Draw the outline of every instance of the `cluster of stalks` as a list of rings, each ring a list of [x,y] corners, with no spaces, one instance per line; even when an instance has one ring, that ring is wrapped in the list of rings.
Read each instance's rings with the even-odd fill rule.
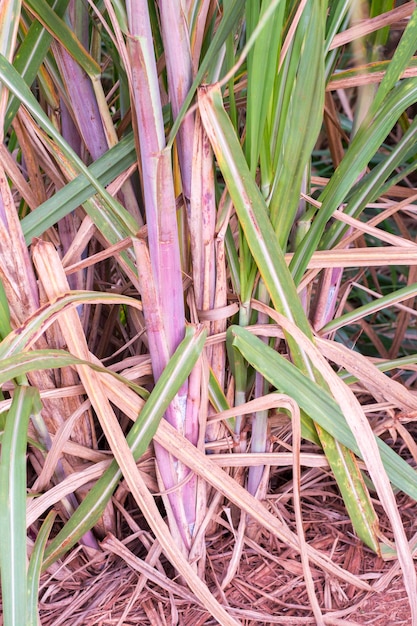
[[[205,534],[225,498],[238,508],[238,537],[243,537],[251,518],[300,553],[311,605],[318,624],[324,624],[309,568],[310,561],[334,571],[328,561],[305,544],[300,513],[296,519],[296,534],[258,502],[266,498],[272,461],[271,415],[278,413],[290,421],[295,510],[300,511],[301,440],[313,442],[330,467],[357,535],[379,555],[385,542],[372,501],[378,497],[391,523],[414,618],[417,625],[417,583],[411,554],[391,486],[417,500],[416,471],[373,433],[353,385],[364,385],[371,396],[407,413],[417,410],[417,398],[388,373],[415,364],[415,355],[398,360],[413,311],[407,305],[417,292],[415,281],[416,249],[399,216],[414,217],[414,190],[398,195],[416,166],[416,122],[406,112],[417,100],[415,48],[417,21],[414,1],[395,8],[392,2],[372,0],[368,13],[360,2],[315,0],[176,0],[162,1],[2,0],[0,7],[0,376],[2,394],[0,484],[0,560],[4,624],[37,624],[38,576],[78,542],[91,557],[101,551],[100,538],[117,532],[112,496],[123,480],[163,550],[199,600],[221,624],[237,624],[205,585]],[[390,348],[363,319],[403,302]],[[358,323],[382,358],[377,364],[358,350],[355,356],[336,339],[350,340],[356,333]],[[384,291],[374,268],[386,267],[393,275],[401,265],[401,282]],[[382,57],[395,27],[401,35],[389,62]],[[243,543],[239,540],[223,585],[232,579]],[[155,459],[151,472],[140,468],[138,459],[148,459],[151,441]],[[363,297],[359,307],[349,295],[353,282]],[[227,469],[227,455],[241,459],[235,473]],[[164,517],[156,503],[154,493],[162,496]],[[28,536],[31,559],[26,570]]]

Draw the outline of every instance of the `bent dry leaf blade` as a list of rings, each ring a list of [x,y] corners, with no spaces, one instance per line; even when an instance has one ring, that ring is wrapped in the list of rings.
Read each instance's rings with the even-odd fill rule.
[[[166,366],[138,417],[127,436],[127,441],[136,460],[145,452],[167,408],[188,376],[200,356],[204,345],[206,334],[203,330],[188,325],[185,337]],[[77,510],[47,549],[43,568],[47,567],[61,556],[81,538],[87,530],[92,528],[100,517],[117,484],[121,477],[121,472],[114,461],[109,468],[87,495]]]

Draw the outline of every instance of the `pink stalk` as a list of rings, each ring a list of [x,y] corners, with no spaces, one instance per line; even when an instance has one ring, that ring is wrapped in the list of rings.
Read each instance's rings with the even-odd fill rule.
[[[192,83],[192,64],[188,28],[182,0],[171,0],[167,2],[160,1],[160,14],[168,79],[169,94],[174,120],[178,114]],[[188,210],[191,193],[191,181],[193,162],[193,154],[192,149],[194,137],[194,114],[188,114],[183,121],[177,134],[177,143],[182,182],[183,192]]]
[[[155,380],[159,377],[163,369],[163,364],[167,362],[170,355],[165,335],[163,317],[163,306],[160,306],[152,271],[149,250],[144,240],[134,240],[134,246],[137,259],[139,282],[142,298],[142,303],[146,321],[148,345],[154,370]],[[195,496],[190,498],[188,482],[171,493],[169,499],[180,539],[188,551],[191,544],[192,527],[195,517]],[[154,441],[154,446],[159,469],[165,490],[172,490],[189,475],[189,470],[175,459],[161,446]],[[181,390],[166,411],[165,418],[180,432],[184,434],[185,397]],[[170,523],[174,536],[177,534]]]
[[[91,79],[84,70],[59,42],[53,42],[55,55],[66,90],[72,116],[72,120],[88,152],[94,162],[109,149],[111,143],[116,140],[116,134],[113,130],[108,138],[105,130],[100,109]],[[87,8],[81,3],[71,0],[69,11],[72,15],[72,20],[81,31],[78,35],[79,40],[88,48],[88,32],[89,16]],[[139,208],[133,193],[131,181],[127,179],[118,193],[118,197],[121,203],[138,222],[142,226]],[[74,147],[75,138],[69,143]],[[82,156],[80,149],[76,149],[77,153]],[[63,137],[67,137],[63,128]]]
[[[178,232],[175,197],[172,173],[171,150],[163,149],[156,159],[151,159],[156,164],[156,207],[157,211],[153,225],[154,234],[156,239],[155,248],[150,250],[153,264],[159,271],[159,295],[164,312],[164,325],[170,356],[171,356],[184,336],[185,328],[185,316]],[[148,234],[152,230],[148,219]]]
[[[263,410],[255,413],[252,417],[251,448],[251,453],[262,453],[267,451],[268,439],[268,410]],[[248,484],[247,486],[249,493],[255,496],[258,492],[265,469],[262,465],[249,467],[248,474]],[[263,397],[268,390],[268,384],[260,373],[256,371],[255,380],[254,398],[258,398]],[[263,281],[259,281],[258,296],[261,301],[268,301],[268,295]],[[268,315],[258,311],[258,315],[257,324],[268,324],[269,320]],[[259,500],[262,500],[266,494],[258,493]],[[268,340],[265,337],[261,339],[267,344]]]
[[[102,122],[100,113],[92,84],[90,78],[66,50],[59,44],[55,43],[54,46],[55,57],[58,63],[61,75],[67,88],[69,98],[72,112],[82,138],[93,160],[97,159],[105,153],[109,148]]]
[[[191,249],[191,266],[195,301],[198,311],[204,312],[227,304],[225,285],[217,285],[215,238],[216,210],[213,159],[211,147],[199,117],[190,113],[183,120],[176,138],[181,176],[182,190],[186,206]],[[169,2],[159,2],[160,14],[168,80],[168,89],[174,120],[177,116],[193,82],[193,65],[189,31],[185,4],[180,0],[173,0]],[[187,402],[187,436],[197,443],[201,400],[199,387],[201,372],[195,369],[190,377],[190,384]],[[206,349],[208,363],[215,369],[222,387],[224,382],[225,349],[223,344]],[[205,2],[200,4],[198,21],[200,26],[196,29],[195,51],[200,49],[209,4]],[[210,334],[224,330],[227,322],[223,321],[207,323]],[[217,423],[206,431],[206,438],[215,438],[220,425]],[[219,266],[221,282],[225,276]]]
[[[343,273],[343,268],[328,268],[323,270],[318,284],[313,316],[312,317],[312,325],[315,331],[319,330],[334,318],[337,303],[339,295],[339,291]],[[353,228],[349,228],[343,237],[345,240],[351,233]],[[342,243],[339,247],[348,247]]]
[[[170,150],[165,148],[165,138],[158,79],[147,0],[127,0],[126,5],[129,29],[128,43],[132,80],[131,85],[138,139],[140,147],[143,193],[148,230],[150,265],[147,279],[143,274],[144,269],[142,265],[144,257],[143,245],[136,244],[144,313],[149,335],[149,347],[155,379],[159,377],[169,358],[184,336],[185,326],[185,317],[175,197]],[[158,466],[165,489],[170,490],[169,501],[185,549],[189,551],[195,520],[196,482],[187,468],[173,458],[160,446],[155,446]],[[186,414],[188,386],[186,382],[164,416],[176,429],[189,435],[193,439],[197,438],[195,430],[189,426]],[[181,487],[172,489],[187,478]]]

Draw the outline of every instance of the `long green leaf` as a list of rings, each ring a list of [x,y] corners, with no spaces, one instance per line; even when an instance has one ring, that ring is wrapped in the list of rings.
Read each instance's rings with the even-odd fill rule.
[[[79,304],[86,303],[95,304],[93,303],[123,304],[132,306],[141,310],[142,307],[140,301],[130,297],[121,295],[116,295],[111,293],[88,291],[72,291],[56,298],[56,300],[38,310],[34,315],[28,318],[23,326],[9,334],[0,344],[0,359],[10,356],[28,348],[46,329],[56,318],[59,313],[69,307],[74,307]]]
[[[49,48],[52,37],[36,19],[31,25],[25,37],[16,54],[13,64],[16,70],[22,77],[28,85],[32,84]],[[20,105],[20,101],[13,93],[9,100],[4,122],[4,131],[7,132]],[[51,9],[55,11],[57,16],[62,17],[69,3],[69,0],[52,0]]]
[[[379,525],[377,515],[372,505],[367,487],[357,464],[357,460],[354,454],[335,439],[331,440],[332,445],[328,446],[326,436],[322,436],[321,427],[315,425],[320,437],[320,441],[332,472],[337,477],[337,481],[343,500],[356,533],[362,541],[376,553],[380,554],[379,537]]]
[[[224,108],[221,93],[219,87],[213,87],[202,93],[199,102],[202,119],[224,178],[250,249],[276,309],[283,313],[288,319],[293,320],[309,335],[310,330],[283,253],[277,242],[275,234],[268,216],[265,202],[250,172],[234,129]],[[294,350],[297,355],[299,351],[295,345]]]
[[[32,412],[41,410],[38,389],[27,387],[18,387],[14,393],[12,405],[8,413],[1,448],[0,473],[0,563],[4,626],[21,626],[26,623],[27,585],[26,562],[26,456],[27,434],[29,419]]]
[[[0,53],[8,58],[12,57],[15,45],[16,36],[21,8],[21,0],[4,0],[0,6],[0,16],[2,27],[0,30]]]
[[[149,392],[145,389],[113,371],[86,360],[80,359],[63,350],[47,349],[49,350],[31,350],[14,354],[8,358],[0,358],[0,385],[13,379],[23,376],[29,372],[45,369],[53,369],[66,367],[76,365],[88,365],[93,370],[113,377],[122,382],[132,389],[139,395],[145,399],[149,396]]]
[[[145,452],[167,408],[188,376],[202,352],[206,334],[204,330],[188,326],[185,337],[168,363],[157,382],[139,416],[127,436],[127,441],[136,460]],[[79,507],[61,531],[48,547],[43,567],[47,567],[63,554],[80,539],[87,530],[91,529],[101,516],[121,476],[117,465],[114,461],[106,472],[90,491]]]
[[[408,22],[406,28],[389,64],[386,72],[381,82],[377,93],[370,109],[372,115],[378,111],[387,95],[393,88],[403,73],[407,68],[410,61],[416,49],[417,27],[417,8],[413,13]]]
[[[71,166],[75,169],[76,173],[82,173],[93,187],[109,208],[109,215],[103,214],[103,219],[107,219],[110,227],[114,229],[116,224],[120,230],[121,239],[136,233],[138,229],[138,225],[132,217],[105,189],[63,138],[46,115],[26,84],[13,67],[4,56],[0,54],[0,79],[14,95],[18,97],[40,125],[54,141],[57,147],[62,153],[62,158],[66,158]]]
[[[403,111],[417,100],[417,79],[410,79],[401,83],[397,88],[390,93],[370,124],[359,129],[348,149],[342,161],[319,198],[322,204],[310,229],[296,251],[290,265],[294,279],[298,284],[303,275],[311,256],[318,246],[326,225],[333,213],[344,200],[358,177],[382,143]],[[333,246],[336,241],[326,239],[327,246]]]
[[[282,249],[285,250],[292,227],[296,221],[300,202],[300,192],[303,178],[322,124],[325,86],[324,81],[324,57],[323,44],[326,9],[322,0],[311,0],[305,6],[291,46],[279,75],[279,88],[276,98],[279,102],[273,108],[276,112],[271,124],[277,127],[276,133],[277,137],[272,136],[269,141],[274,147],[274,176],[272,194],[269,204],[271,221]]]
[[[3,284],[0,280],[0,339],[2,339],[9,334],[12,330],[10,319],[10,312],[9,305],[6,294],[4,288]]]
[[[56,516],[56,511],[50,511],[39,530],[29,564],[27,578],[27,589],[28,593],[27,604],[27,615],[26,626],[38,626],[39,622],[38,603],[39,583],[44,552],[48,538]]]
[[[352,324],[361,319],[385,308],[409,299],[417,294],[417,284],[415,283],[398,290],[359,307],[350,312],[343,315],[331,321],[324,328],[319,330],[326,334],[348,324]]]
[[[252,366],[264,376],[278,391],[288,394],[295,400],[302,410],[302,431],[303,437],[309,438],[309,428],[305,426],[307,415],[336,439],[360,457],[360,452],[357,444],[339,406],[328,393],[307,377],[281,355],[243,328],[232,326],[228,331],[232,337],[232,343]],[[381,439],[377,438],[378,446],[385,469],[393,485],[417,501],[417,475],[414,469],[395,452]]]
[[[292,278],[285,262],[283,251],[279,245],[266,210],[265,202],[250,172],[233,127],[224,109],[219,88],[211,88],[199,100],[202,119],[237,213],[249,247],[275,308],[298,326],[312,340],[312,333]],[[345,473],[355,469],[349,462],[349,451],[337,445],[325,429],[320,429],[319,434],[322,443],[327,451],[331,450],[334,455],[341,454],[340,463],[333,465],[336,480],[342,485],[347,482],[360,483],[359,469],[354,476]],[[319,373],[313,369],[308,357],[291,335],[285,334],[294,364],[313,381],[317,380],[325,389],[326,386]],[[352,499],[348,505],[353,512],[352,521],[360,520],[363,512],[373,509],[370,500],[362,489],[361,493],[366,501],[362,503]],[[376,545],[376,538],[370,538],[368,530],[373,524],[364,519],[362,528],[358,526],[358,534],[368,538],[369,545]]]
[[[102,73],[98,64],[84,48],[73,32],[61,18],[50,6],[45,0],[25,0],[25,3],[38,19],[51,34],[58,39],[61,43],[90,77],[98,76]]]
[[[80,174],[32,212],[23,218],[21,224],[27,245],[31,242],[33,237],[39,237],[48,229],[95,194],[96,190],[82,173]],[[106,186],[113,181],[116,177],[127,169],[137,160],[137,156],[132,132],[130,133],[98,159],[88,168],[92,176],[98,180],[101,185]]]
[[[267,25],[259,35],[253,48],[249,53],[247,61],[248,73],[248,85],[246,127],[246,153],[252,174],[256,172],[257,165],[269,107],[277,70],[279,49],[281,44],[281,34],[284,15],[285,3],[281,2],[275,10],[274,14],[269,20]],[[260,18],[259,7],[256,2],[249,2],[246,7],[247,25],[247,37],[249,37],[255,28]],[[263,14],[272,1],[263,2],[260,10]]]
[[[373,202],[382,195],[387,192],[390,187],[400,181],[417,168],[416,153],[417,117],[398,142],[393,146],[389,154],[365,176],[355,184],[347,198],[347,202],[344,212],[348,215],[358,218],[368,203]],[[339,238],[346,228],[343,224],[334,224],[324,235],[322,241],[322,248],[327,249]],[[389,178],[395,170],[397,174]]]

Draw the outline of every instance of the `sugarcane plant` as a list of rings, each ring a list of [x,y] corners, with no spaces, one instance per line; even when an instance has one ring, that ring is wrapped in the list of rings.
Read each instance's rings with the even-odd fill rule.
[[[104,550],[103,535],[117,532],[112,496],[123,479],[162,549],[203,606],[222,624],[238,624],[205,584],[205,534],[224,499],[238,509],[238,534],[251,533],[250,518],[301,553],[304,575],[309,581],[308,561],[330,568],[328,562],[304,542],[302,520],[297,517],[297,536],[260,503],[268,493],[271,410],[291,418],[295,502],[299,502],[301,436],[323,451],[357,536],[378,554],[397,555],[402,568],[415,626],[417,622],[417,582],[412,558],[392,487],[417,500],[416,470],[375,434],[353,390],[359,382],[375,397],[404,412],[417,410],[417,399],[389,373],[416,362],[416,356],[399,350],[413,313],[404,307],[390,348],[364,319],[415,297],[415,245],[401,229],[398,212],[412,207],[417,195],[398,195],[401,183],[416,170],[415,124],[407,112],[417,101],[415,46],[417,15],[413,1],[395,8],[393,1],[315,0],[184,0],[160,1],[2,0],[0,4],[0,377],[2,394],[0,482],[0,567],[4,624],[36,624],[38,584],[42,572],[79,542],[89,559]],[[259,456],[259,464],[241,465],[232,477],[213,462],[213,455],[226,451],[243,459],[247,450]],[[372,267],[406,267],[406,283],[379,293],[380,281]],[[358,342],[355,357],[342,343],[351,340],[358,322],[383,360],[374,363]],[[396,546],[387,546],[372,500],[377,496],[391,522]],[[363,268],[356,283],[361,305],[344,289],[348,268]],[[390,27],[401,24],[401,36],[389,60],[382,53],[390,44]],[[156,458],[147,481],[136,463],[151,450]],[[306,585],[317,624],[324,619],[312,584]],[[232,579],[243,543],[239,543],[222,585]],[[31,537],[28,569],[26,547],[27,530]],[[100,454],[106,447],[112,455],[108,463]],[[384,198],[403,198],[401,203],[386,204]],[[395,127],[395,141],[385,141]]]

